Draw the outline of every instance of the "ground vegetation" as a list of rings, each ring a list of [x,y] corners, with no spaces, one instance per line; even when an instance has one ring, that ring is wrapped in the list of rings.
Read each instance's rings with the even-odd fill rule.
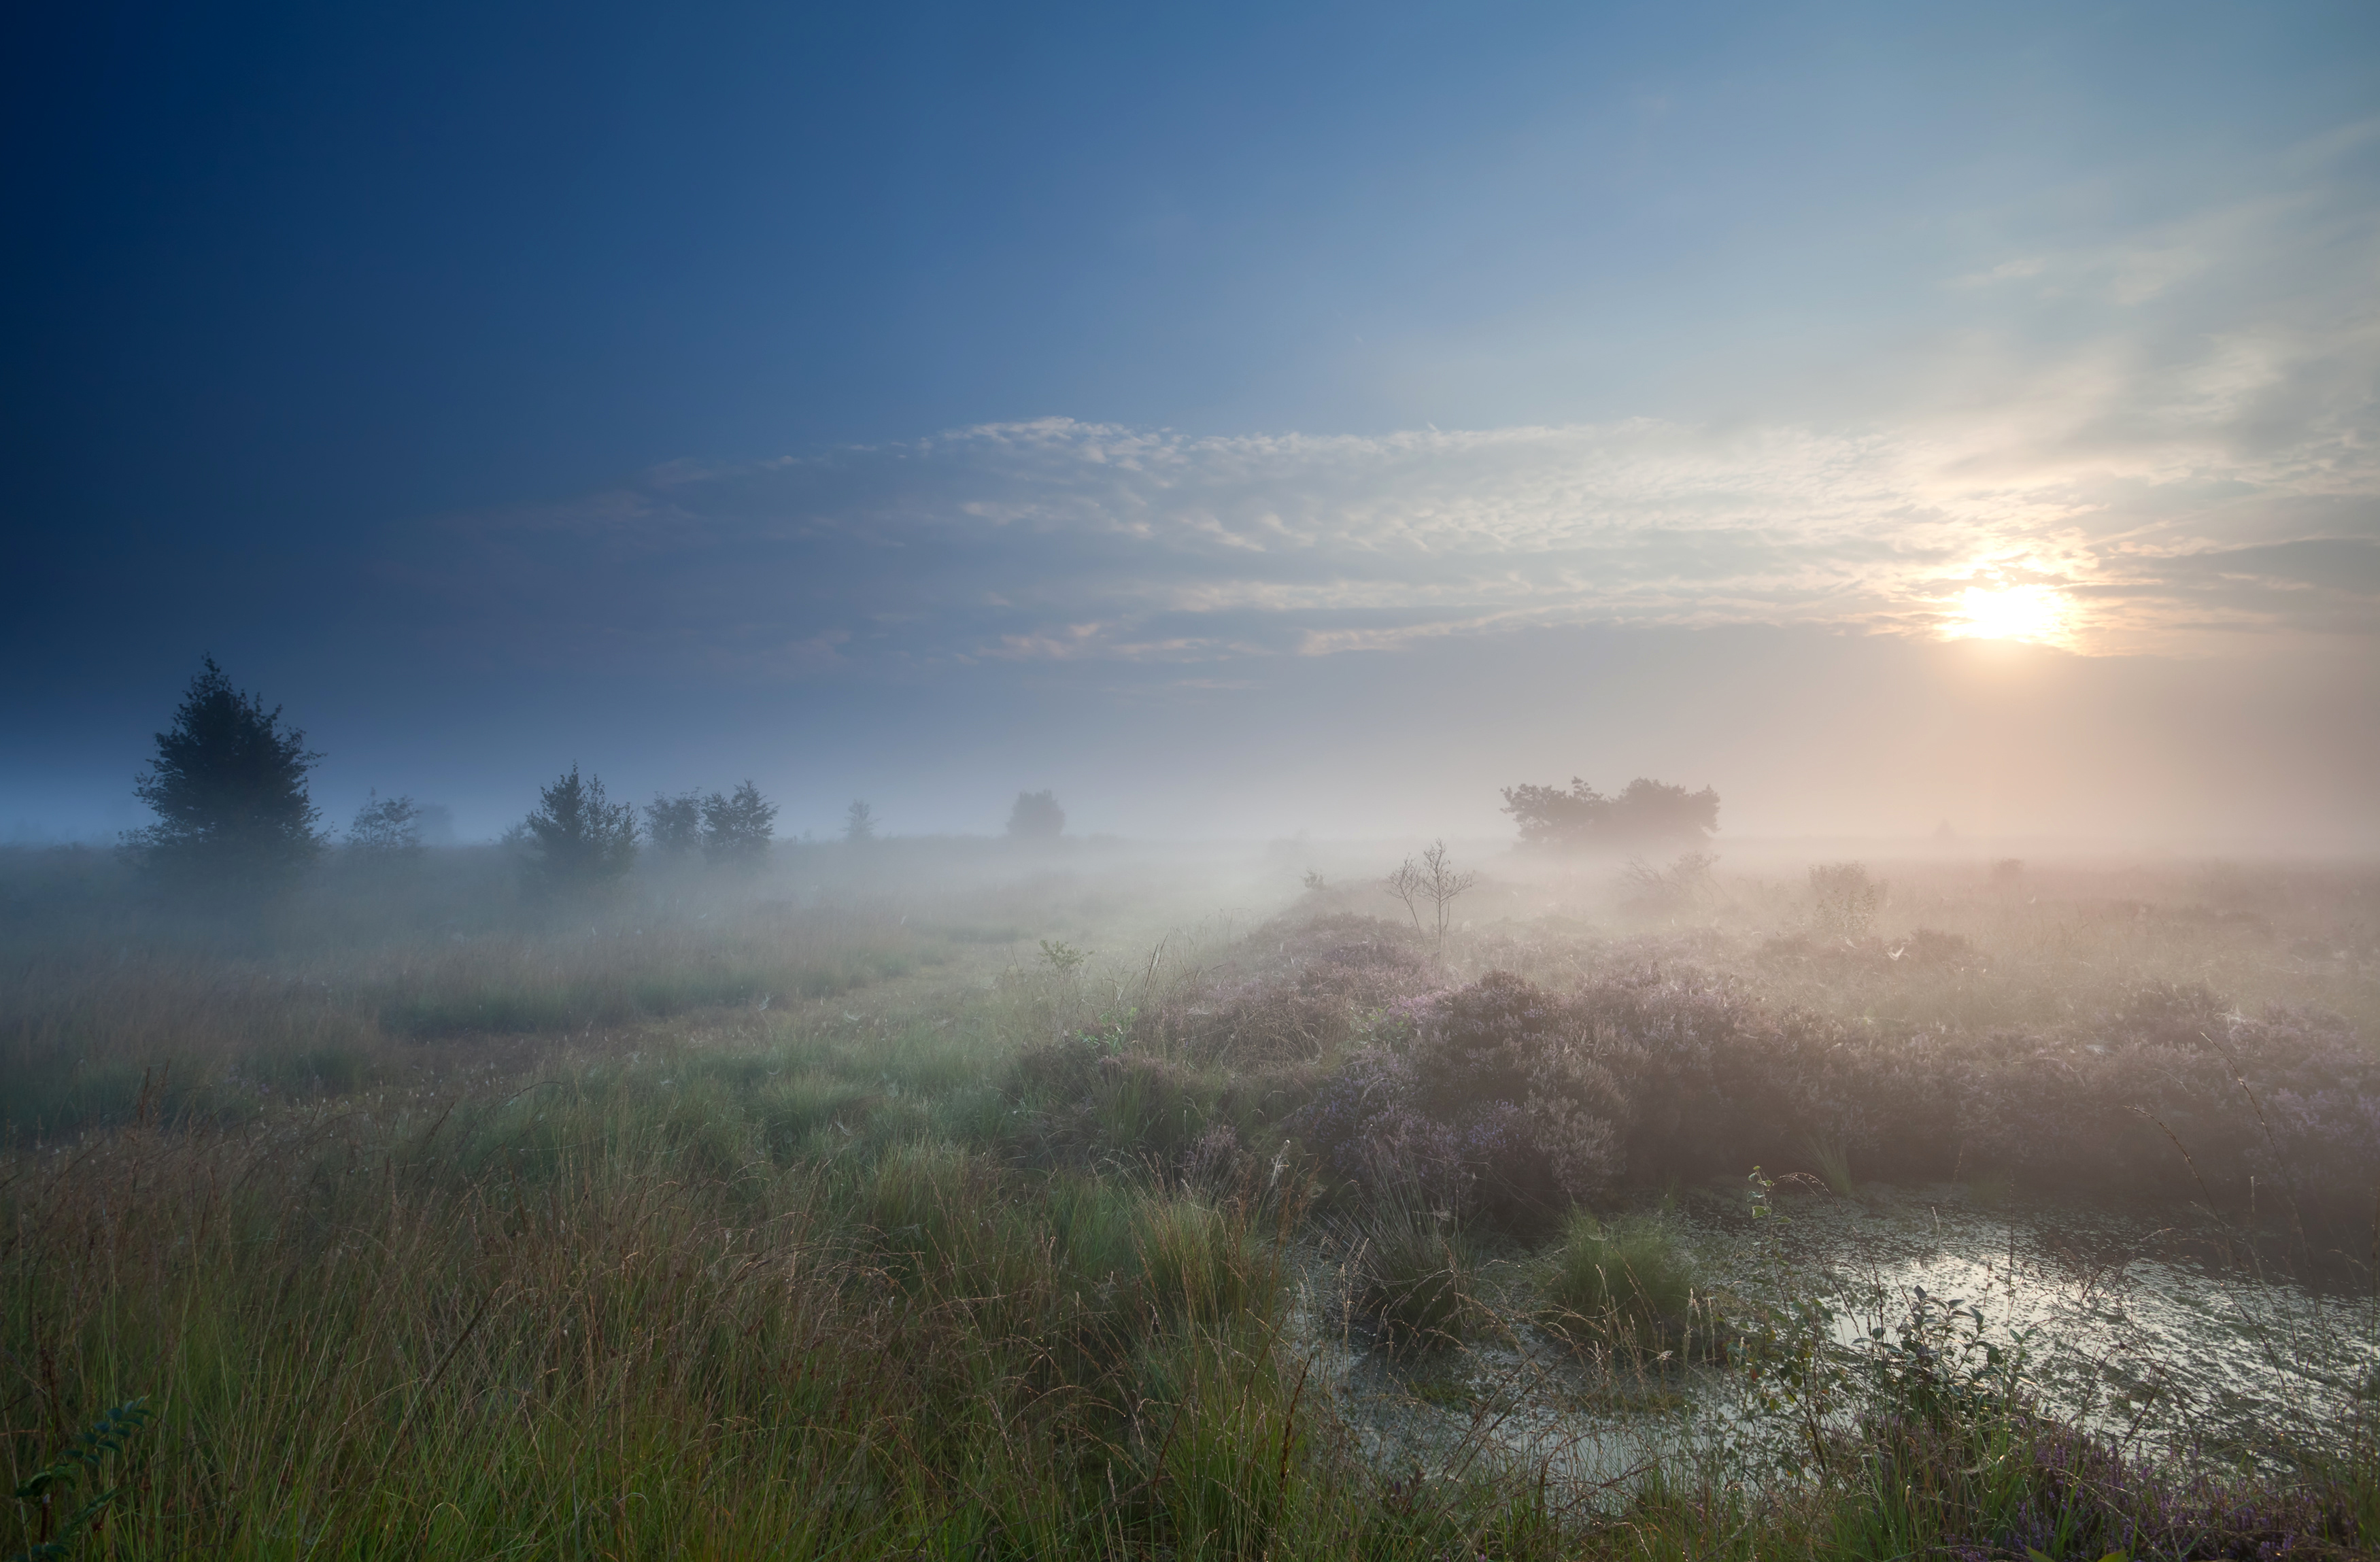
[[[2182,1557],[2359,1555],[2380,1542],[2380,1442],[2350,1362],[2374,1359],[2368,1262],[2380,1080],[2368,1041],[2380,987],[2366,870],[2027,866],[2017,895],[1983,863],[1902,863],[1864,931],[1816,930],[1807,864],[1718,876],[1688,912],[1651,906],[1614,872],[1593,898],[1491,861],[1444,932],[1382,915],[1378,862],[1265,890],[1267,868],[1098,851],[1020,875],[1004,845],[893,841],[783,845],[759,873],[687,878],[635,864],[566,921],[517,881],[502,849],[438,850],[365,896],[325,867],[295,886],[284,921],[233,930],[164,916],[108,853],[0,853],[0,1360],[12,1491],[48,1476],[61,1501],[0,1515],[0,1552],[77,1539],[91,1555],[737,1556]],[[2145,1434],[2073,1399],[2049,1337],[2003,1326],[2007,1295],[1880,1287],[1858,1307],[1821,1218],[2019,1212],[2049,1198],[2143,1211],[2238,1295],[2321,1298],[2322,1338],[2272,1323],[2244,1346],[2307,1399],[2244,1422],[2150,1374],[2132,1385]],[[1584,1418],[1624,1439],[1602,1463],[1556,1434]]]

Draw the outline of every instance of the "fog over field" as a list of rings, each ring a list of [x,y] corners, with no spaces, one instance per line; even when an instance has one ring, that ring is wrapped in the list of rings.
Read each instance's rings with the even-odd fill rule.
[[[2360,4],[1030,6],[282,7],[51,6],[1,56],[0,514],[0,1556],[1743,1559],[2082,1562],[2380,1556],[2380,14]]]

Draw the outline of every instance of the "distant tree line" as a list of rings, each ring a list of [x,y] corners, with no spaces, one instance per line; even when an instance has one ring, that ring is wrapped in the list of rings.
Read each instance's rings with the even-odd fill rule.
[[[1524,784],[1503,789],[1504,812],[1515,817],[1523,844],[1552,850],[1633,852],[1653,847],[1694,848],[1706,842],[1717,825],[1720,798],[1709,786],[1692,793],[1683,786],[1639,777],[1616,795],[1606,796],[1575,776],[1568,788]]]
[[[322,757],[306,747],[304,732],[283,724],[281,711],[236,688],[211,657],[186,692],[170,731],[155,734],[156,758],[135,780],[135,793],[156,814],[155,823],[125,836],[125,846],[154,879],[181,886],[260,892],[288,882],[332,843],[308,793],[307,777]],[[641,808],[610,799],[600,778],[575,766],[540,791],[539,805],[504,837],[520,853],[524,889],[542,897],[584,891],[622,878],[644,846],[666,860],[701,856],[707,864],[753,872],[767,861],[779,808],[748,778],[730,792],[658,793]],[[402,795],[383,797],[374,789],[346,831],[346,848],[360,860],[393,864],[423,852],[425,825],[447,829],[446,812]],[[1066,818],[1052,792],[1019,793],[1007,827],[1012,839],[1050,842],[1062,835]],[[847,811],[842,836],[854,845],[876,840],[878,821],[870,804],[856,799]]]

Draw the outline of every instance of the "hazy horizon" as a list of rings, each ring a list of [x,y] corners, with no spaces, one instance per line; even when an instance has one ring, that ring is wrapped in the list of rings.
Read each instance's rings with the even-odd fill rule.
[[[997,833],[1017,792],[1054,789],[1075,833],[1162,840],[1508,838],[1501,787],[1654,777],[1720,793],[1720,840],[2022,841],[2204,852],[2380,851],[2380,114],[2369,10],[2043,6],[1923,17],[1887,7],[1223,9],[1197,14],[574,12],[569,27],[430,6],[393,18],[57,12],[11,65],[6,423],[12,551],[0,733],[0,839],[104,839],[146,822],[130,785],[203,656],[309,733],[325,823],[342,825],[372,789],[449,807],[463,838],[493,837],[574,762],[626,799],[753,780],[782,805],[781,836],[832,835],[856,796],[896,834]]]

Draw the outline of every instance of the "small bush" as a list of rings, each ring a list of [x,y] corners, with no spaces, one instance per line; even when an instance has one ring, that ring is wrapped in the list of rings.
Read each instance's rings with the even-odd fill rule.
[[[1815,935],[1824,938],[1856,940],[1866,935],[1885,900],[1886,885],[1871,878],[1864,863],[1851,862],[1811,866],[1808,873],[1812,900],[1808,916]]]

